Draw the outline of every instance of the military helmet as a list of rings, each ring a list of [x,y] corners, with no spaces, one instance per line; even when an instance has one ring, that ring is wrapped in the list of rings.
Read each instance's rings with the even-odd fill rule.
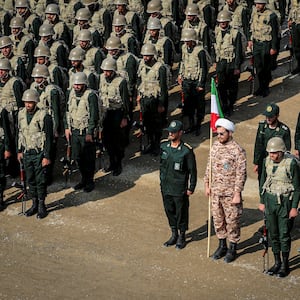
[[[81,84],[88,85],[88,81],[87,76],[84,72],[77,72],[72,75],[72,80],[73,84]]]
[[[152,13],[160,12],[162,9],[162,5],[160,0],[150,0],[152,1],[148,2],[147,7],[147,13],[151,14]]]
[[[254,4],[268,4],[268,0],[254,0]]]
[[[141,54],[144,55],[148,56],[157,55],[157,53],[156,49],[154,45],[150,43],[147,43],[143,45],[141,50]]]
[[[185,42],[188,41],[197,41],[197,35],[196,31],[192,28],[184,28],[182,31],[181,37],[181,41]]]
[[[270,139],[267,144],[266,151],[270,153],[271,152],[280,152],[278,151],[284,152],[286,151],[286,147],[284,142],[282,138],[280,137],[274,137]]]
[[[115,36],[111,36],[111,37],[107,39],[105,48],[108,50],[122,49],[122,46],[120,38]]]
[[[5,58],[1,58],[3,59],[0,59],[0,70],[6,70],[11,71],[11,64],[9,60]]]
[[[34,53],[34,57],[49,57],[47,58],[51,57],[51,55],[50,48],[46,46],[42,45],[40,45],[36,47]]]
[[[192,3],[188,5],[187,4],[185,11],[185,15],[190,16],[192,16],[199,15],[200,11],[199,13],[199,8],[197,4],[196,3]]]
[[[230,12],[226,10],[223,10],[219,12],[217,17],[217,21],[220,22],[230,22],[231,20],[231,14]]]
[[[88,41],[92,42],[92,34],[90,30],[86,29],[83,29],[79,31],[78,38],[77,36],[78,41]]]
[[[60,15],[60,10],[58,4],[54,3],[50,3],[52,4],[48,4],[45,11],[45,14],[47,14]]]
[[[116,71],[117,69],[117,67],[116,60],[112,58],[108,58],[104,59],[101,65],[101,69],[105,71]]]
[[[89,5],[98,3],[98,0],[83,0],[81,1],[83,5],[88,6]]]
[[[157,18],[151,18],[153,17],[149,18],[147,25],[147,29],[150,30],[160,30],[162,27],[160,20]]]
[[[0,37],[0,49],[5,47],[12,46],[13,44],[11,39],[9,39],[11,38],[7,36],[4,36]]]
[[[113,26],[126,26],[127,24],[127,23],[126,19],[124,15],[117,15],[115,16],[114,17],[112,23]]]
[[[19,0],[15,1],[15,8],[29,8],[30,6],[28,0]]]
[[[38,103],[39,101],[39,93],[34,89],[28,89],[23,93],[22,100],[24,102],[28,102],[30,101]]]
[[[42,24],[39,29],[39,36],[42,37],[51,36],[55,34],[53,26],[50,24],[44,23],[46,24]]]
[[[21,17],[17,16],[17,17],[12,18],[10,22],[10,27],[13,28],[24,28],[24,19]]]
[[[128,5],[128,0],[115,0],[114,3],[116,5]]]
[[[91,17],[91,13],[89,9],[87,8],[83,8],[79,9],[76,13],[75,19],[77,20],[81,20],[86,21],[90,20]]]
[[[85,58],[85,51],[80,47],[76,47],[71,50],[68,58],[70,59],[68,60],[75,61],[83,61]]]
[[[41,77],[46,78],[50,77],[50,74],[47,66],[43,64],[44,65],[38,64],[36,65],[35,66],[32,71],[31,77],[35,78],[37,77]]]

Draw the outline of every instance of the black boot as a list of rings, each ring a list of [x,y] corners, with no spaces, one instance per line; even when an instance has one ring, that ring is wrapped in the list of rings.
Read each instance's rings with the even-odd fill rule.
[[[276,276],[282,278],[288,276],[290,271],[289,268],[289,252],[282,252],[282,262],[281,267],[279,271]]]
[[[278,253],[274,253],[274,258],[275,262],[273,266],[266,272],[267,274],[273,276],[271,275],[277,274],[280,269],[281,265],[281,261],[280,252]]]
[[[4,194],[0,195],[0,211],[3,211],[6,207],[6,206],[3,199],[3,195]]]
[[[183,249],[186,245],[185,235],[185,231],[181,231],[178,237],[176,244],[176,249],[180,249],[179,250]]]
[[[226,240],[225,238],[223,239],[219,239],[219,245],[215,252],[214,253],[212,257],[215,260],[217,260],[221,258],[226,255],[228,249],[227,247]]]
[[[172,229],[172,234],[168,241],[166,241],[163,245],[166,247],[168,247],[176,244],[178,237],[178,230],[176,229]]]
[[[26,216],[29,217],[37,213],[38,211],[38,202],[37,198],[33,198],[32,201],[33,202],[31,208],[28,209],[25,213]]]
[[[47,210],[45,204],[45,199],[39,199],[38,204],[38,210],[37,217],[38,219],[42,219],[46,217],[47,215]]]
[[[224,258],[224,261],[227,263],[233,262],[236,258],[236,256],[237,252],[236,254],[237,243],[230,242],[229,247],[226,254]]]

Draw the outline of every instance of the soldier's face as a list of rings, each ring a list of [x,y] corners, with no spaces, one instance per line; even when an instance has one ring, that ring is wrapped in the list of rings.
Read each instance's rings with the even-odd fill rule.
[[[272,125],[271,126],[276,124],[277,122],[278,116],[274,116],[272,117],[266,117],[266,121],[268,125]]]
[[[232,137],[232,133],[224,128],[225,127],[217,127],[217,138],[220,143],[223,144],[227,143],[231,138]]]
[[[226,0],[226,1],[228,5],[228,6],[232,6],[234,4],[235,0]]]
[[[21,32],[23,30],[19,27],[15,27],[11,28],[11,31],[14,36],[18,36]]]
[[[194,44],[193,41],[185,41],[185,43],[187,47],[188,48],[192,48]]]
[[[46,14],[46,16],[47,20],[51,23],[54,23],[56,19],[56,14]]]
[[[117,49],[111,49],[113,50],[108,50],[109,55],[111,55],[113,57],[117,57],[119,52],[119,50]]]
[[[25,103],[25,107],[27,112],[31,113],[35,110],[36,104],[36,102],[32,101],[26,101]]]
[[[82,49],[86,49],[89,45],[90,41],[81,41],[83,40],[79,41],[79,43]]]
[[[193,22],[196,20],[197,16],[198,15],[187,15],[186,18],[188,21]]]
[[[72,67],[77,68],[81,65],[81,61],[77,60],[72,60],[71,63]]]
[[[8,70],[0,69],[0,79],[3,79],[7,77],[8,75]]]
[[[2,56],[8,57],[10,54],[12,50],[12,46],[7,46],[2,48],[1,49],[1,53],[4,55]]]
[[[46,58],[44,57],[37,57],[37,63],[42,65],[46,63]]]
[[[277,152],[271,152],[270,151],[269,156],[272,161],[277,163],[281,161],[283,157],[283,152],[279,151]]]
[[[150,31],[149,29],[149,33],[151,37],[157,37],[159,33],[159,30],[155,29],[151,29]]]
[[[229,22],[219,22],[219,27],[224,30],[228,28],[229,24]]]
[[[143,58],[145,63],[147,64],[151,63],[151,62],[153,58],[153,56],[151,55],[144,55]]]
[[[158,16],[160,15],[159,12],[153,12],[155,13],[151,13],[151,17],[154,18],[160,17]]]
[[[107,78],[111,78],[113,76],[114,72],[115,71],[109,70],[103,70],[104,77]]]
[[[26,13],[27,9],[26,7],[19,7],[16,9],[19,15],[22,16]]]
[[[77,92],[82,92],[84,90],[85,86],[84,84],[74,84],[73,87],[76,93]]]
[[[124,27],[125,26],[114,26],[114,31],[117,33],[121,33],[123,31]]]
[[[42,36],[41,38],[41,40],[44,44],[48,44],[46,43],[52,39],[52,36],[50,35],[46,36]]]
[[[121,14],[125,14],[126,12],[126,5],[120,4],[121,5],[116,5],[117,9],[120,15]]]
[[[258,12],[262,12],[264,10],[265,6],[265,4],[261,3],[256,3],[255,5],[256,9]]]
[[[168,136],[168,140],[174,142],[176,142],[181,139],[181,138],[183,131],[181,130],[177,132],[169,132]]]
[[[88,23],[88,21],[86,20],[78,20],[78,24],[80,28],[83,28],[87,27]]]
[[[44,78],[42,77],[35,77],[34,80],[37,84],[41,84],[44,80]]]

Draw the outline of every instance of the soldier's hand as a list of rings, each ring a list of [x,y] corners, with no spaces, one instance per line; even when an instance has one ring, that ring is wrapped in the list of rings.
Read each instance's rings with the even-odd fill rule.
[[[252,52],[253,46],[253,41],[248,41],[247,48],[249,48]]]
[[[273,49],[270,49],[270,55],[276,55],[277,54],[277,50]]]
[[[201,87],[197,87],[196,90],[198,92],[200,92],[204,90],[205,89]]]
[[[298,213],[298,212],[297,208],[292,208],[289,213],[289,217],[290,219],[293,218],[297,217]]]
[[[254,173],[257,173],[258,175],[258,165],[254,165],[253,169]]]
[[[296,155],[299,159],[299,150],[295,150],[294,154],[295,152],[295,157]]]
[[[188,190],[187,189],[186,194],[189,196],[193,194],[193,192],[189,190]]]
[[[234,192],[234,195],[231,203],[234,204],[240,204],[241,202],[241,193],[239,192]]]
[[[165,110],[164,106],[160,105],[158,107],[158,113],[163,113]]]
[[[65,135],[68,142],[70,139],[70,137],[72,134],[70,129],[65,129]]]
[[[44,158],[42,160],[42,167],[44,167],[50,165],[51,162],[50,159]]]
[[[121,121],[120,126],[122,128],[126,127],[128,125],[128,121],[127,118],[123,118]]]
[[[88,142],[93,142],[93,136],[91,134],[87,134],[85,137],[85,141]]]
[[[292,19],[291,21],[290,19],[288,22],[288,27],[291,28],[293,23]]]
[[[181,76],[179,75],[177,79],[178,84],[181,85],[182,85],[182,83],[183,81]]]
[[[258,207],[259,210],[263,212],[265,211],[265,205],[261,203],[260,203]]]
[[[20,152],[17,154],[17,158],[20,163],[23,158],[23,154],[24,153]]]
[[[11,152],[6,150],[4,152],[4,159],[9,159],[7,158],[11,157]]]
[[[205,185],[205,194],[206,196],[210,196],[211,194],[211,190],[207,182]]]
[[[234,75],[239,76],[241,72],[240,73],[240,69],[234,69]]]

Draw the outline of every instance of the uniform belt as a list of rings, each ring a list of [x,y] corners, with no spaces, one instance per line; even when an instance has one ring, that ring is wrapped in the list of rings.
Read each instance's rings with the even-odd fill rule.
[[[72,133],[74,133],[80,135],[86,135],[87,131],[87,129],[81,129],[83,130],[80,129],[72,128]]]
[[[38,154],[43,150],[39,149],[28,149],[24,151],[24,153],[30,155],[34,155]]]

